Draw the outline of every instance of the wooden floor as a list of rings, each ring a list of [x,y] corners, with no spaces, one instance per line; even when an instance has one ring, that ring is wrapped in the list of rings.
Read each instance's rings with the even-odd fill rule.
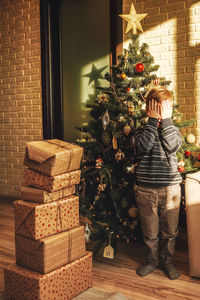
[[[145,253],[143,244],[127,245],[129,244],[121,244],[114,259],[106,259],[101,256],[99,256],[93,260],[93,287],[104,291],[119,292],[134,300],[150,300],[163,299],[176,300],[181,299],[194,300],[200,299],[200,279],[190,278],[188,268],[187,243],[186,238],[183,238],[185,234],[180,234],[177,243],[176,260],[177,266],[181,273],[181,277],[177,280],[170,280],[167,278],[162,270],[158,269],[148,276],[144,278],[137,276],[135,270],[144,261]],[[4,201],[0,201],[0,299],[3,294],[4,289],[3,268],[7,264],[15,262],[14,235],[14,211],[12,202]],[[90,244],[87,246],[89,250]]]

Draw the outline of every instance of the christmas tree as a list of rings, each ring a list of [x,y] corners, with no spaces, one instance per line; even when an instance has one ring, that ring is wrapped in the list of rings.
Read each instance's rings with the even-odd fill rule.
[[[156,72],[160,67],[154,63],[154,57],[149,53],[148,45],[144,43],[140,45],[138,34],[131,34],[131,40],[128,50],[124,49],[122,54],[118,58],[118,64],[111,67],[110,73],[106,73],[104,79],[110,84],[103,87],[96,85],[94,95],[89,98],[86,105],[90,112],[90,120],[79,129],[83,137],[78,142],[84,149],[84,159],[82,165],[82,178],[80,188],[80,212],[85,218],[90,239],[96,241],[95,252],[109,244],[116,249],[117,241],[122,240],[126,242],[132,242],[142,239],[139,217],[134,191],[135,177],[134,171],[137,161],[133,154],[132,141],[132,137],[139,126],[145,126],[147,119],[145,107],[145,98],[149,90],[155,85],[159,85],[168,87],[171,83],[163,78],[158,78]],[[186,173],[195,171],[199,168],[194,166],[197,160],[193,153],[198,149],[195,145],[195,136],[185,131],[183,137],[183,143],[181,148],[178,153],[178,168],[184,178]],[[173,115],[172,117],[174,124],[182,130],[193,125],[196,120],[183,120],[181,114],[178,110],[178,105],[174,103]],[[184,206],[184,199],[182,199],[182,206]],[[182,212],[184,215],[184,208]]]

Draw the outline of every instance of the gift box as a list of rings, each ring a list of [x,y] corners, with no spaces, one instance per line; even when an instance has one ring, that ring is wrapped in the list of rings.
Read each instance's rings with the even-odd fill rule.
[[[25,201],[28,201],[40,203],[47,203],[55,201],[70,195],[75,194],[75,185],[73,185],[59,190],[58,191],[50,192],[32,187],[26,186],[21,186],[21,199]]]
[[[80,164],[82,157],[83,152],[83,148],[77,145],[56,139],[50,140],[45,140],[29,142],[26,144],[26,148],[24,161],[24,165],[30,168],[50,176],[55,176],[67,172],[75,170],[80,169]]]
[[[20,300],[28,300],[32,299],[37,300],[66,300],[70,299],[79,294],[83,291],[92,286],[92,255],[89,251],[85,256],[55,270],[49,273],[45,274],[41,274],[19,266],[15,265],[11,265],[4,268],[5,294],[5,299]]]
[[[86,252],[85,247],[84,226],[80,226],[73,229],[60,233],[38,240],[33,240],[19,235],[15,235],[16,262],[16,263],[21,266],[29,268],[42,273],[46,273],[56,269],[57,268],[85,255]]]
[[[43,189],[50,192],[56,191],[70,186],[75,185],[80,183],[80,177],[81,171],[79,170],[61,174],[61,175],[52,176],[48,176],[28,168],[27,167],[24,171],[23,185],[36,187],[40,189]]]
[[[37,240],[57,233],[66,230],[79,226],[79,196],[72,195],[57,201],[51,203],[43,204],[39,204],[32,202],[27,202],[22,200],[18,200],[14,201],[15,211],[15,233],[23,236]]]
[[[200,227],[200,217],[199,219],[200,213],[200,171],[190,174],[186,174],[185,191],[186,214],[187,226],[188,247],[189,261],[189,270],[190,276],[196,277],[200,278],[200,237],[199,233]]]

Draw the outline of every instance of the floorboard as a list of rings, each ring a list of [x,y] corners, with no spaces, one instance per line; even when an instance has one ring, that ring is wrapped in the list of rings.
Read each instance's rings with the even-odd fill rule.
[[[177,280],[169,280],[161,269],[157,269],[151,274],[143,278],[137,276],[136,269],[143,263],[145,256],[145,250],[144,245],[140,243],[136,243],[133,245],[123,243],[119,245],[117,253],[114,258],[115,259],[104,258],[100,255],[93,259],[93,287],[103,291],[112,292],[119,292],[134,300],[155,300],[159,299],[180,300],[195,300],[200,299],[200,279],[189,277],[189,271],[188,252],[186,234],[185,232],[181,232],[177,241],[176,260],[177,267],[181,274],[180,278]],[[0,201],[0,296],[3,296],[4,286],[3,266],[15,262],[14,227],[14,208],[12,202],[6,201]],[[87,244],[87,249],[91,250],[91,244]]]

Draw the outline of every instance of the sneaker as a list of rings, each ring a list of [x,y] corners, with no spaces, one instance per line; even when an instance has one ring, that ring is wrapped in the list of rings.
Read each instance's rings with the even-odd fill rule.
[[[140,268],[136,270],[136,274],[142,277],[146,276],[151,273],[155,270],[157,266],[155,264],[149,263],[145,265],[146,266],[140,267]]]
[[[178,271],[173,263],[169,264],[164,265],[164,270],[168,278],[172,280],[177,279],[181,276],[180,275],[179,271]]]

